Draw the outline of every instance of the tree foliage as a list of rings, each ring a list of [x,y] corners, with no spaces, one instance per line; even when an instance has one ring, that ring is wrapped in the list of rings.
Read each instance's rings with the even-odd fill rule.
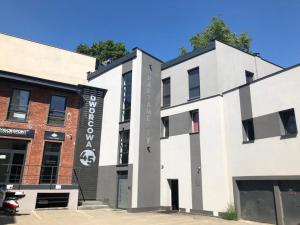
[[[193,49],[193,50],[207,46],[211,41],[217,40],[246,52],[250,52],[250,44],[252,40],[247,34],[248,33],[244,32],[239,35],[231,31],[229,27],[227,26],[223,20],[217,17],[213,17],[210,24],[202,31],[196,34],[189,39],[190,43]],[[184,48],[180,48],[180,54],[184,54],[188,51]]]
[[[86,44],[79,44],[76,49],[76,52],[87,55],[92,56],[98,59],[101,64],[106,64],[107,60],[112,61],[125,55],[128,54],[128,51],[123,43],[119,42],[115,42],[112,40],[107,40],[105,41],[100,41],[89,46]]]

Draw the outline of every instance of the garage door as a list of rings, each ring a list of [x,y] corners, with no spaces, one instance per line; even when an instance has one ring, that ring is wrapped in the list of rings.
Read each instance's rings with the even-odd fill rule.
[[[237,183],[239,188],[240,196],[241,215],[242,219],[249,220],[266,223],[276,224],[276,217],[275,202],[273,188],[273,181],[238,181]]]
[[[300,224],[300,181],[280,181],[279,183],[279,187],[281,192],[282,206],[283,208],[285,225],[296,225]]]

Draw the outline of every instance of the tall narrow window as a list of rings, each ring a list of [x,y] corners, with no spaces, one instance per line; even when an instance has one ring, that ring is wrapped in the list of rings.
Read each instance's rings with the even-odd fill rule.
[[[162,134],[161,136],[165,138],[168,137],[169,137],[169,117],[164,117],[160,120],[162,120]]]
[[[128,130],[124,130],[120,132],[120,142],[119,159],[119,164],[128,164],[129,153],[129,149],[130,131]]]
[[[162,80],[163,86],[163,106],[169,106],[170,104],[170,96],[171,98],[170,91],[170,78],[167,78]]]
[[[121,120],[122,122],[130,120],[131,110],[131,98],[132,80],[132,72],[127,72],[129,73],[124,74],[122,78],[122,88],[123,86],[122,95],[122,103]]]
[[[60,152],[61,144],[59,143],[49,142],[45,142],[44,152],[40,176],[40,183],[56,183],[57,181],[58,168],[59,164]]]
[[[246,81],[246,83],[250,83],[253,82],[254,77],[254,73],[247,71],[245,71]]]
[[[51,96],[50,108],[48,118],[48,124],[52,125],[56,125],[60,126],[64,125],[65,117],[66,101],[66,97],[60,96]]]
[[[191,112],[192,126],[192,133],[196,133],[199,132],[199,114],[198,110],[193,111]]]
[[[199,72],[199,68],[196,68],[188,71],[189,77],[189,97],[190,99],[200,97],[200,85]]]
[[[13,93],[10,102],[9,106],[7,119],[10,120],[23,122],[26,121],[27,117],[28,108],[30,92],[25,90],[15,89],[14,88]]]
[[[254,134],[254,130],[253,119],[250,119],[242,121],[243,127],[243,132],[244,130],[243,134],[244,140],[245,142],[250,141],[254,141],[255,137]]]
[[[286,110],[279,112],[282,123],[284,130],[284,131],[283,135],[296,134],[297,132],[297,128],[295,114],[294,109],[288,109],[290,110]]]

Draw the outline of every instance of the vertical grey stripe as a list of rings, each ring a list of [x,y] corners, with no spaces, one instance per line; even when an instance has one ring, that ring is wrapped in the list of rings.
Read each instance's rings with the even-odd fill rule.
[[[200,136],[197,132],[197,134],[191,134],[190,137],[190,148],[191,168],[191,173],[192,193],[192,209],[195,210],[202,210],[203,208],[202,187],[202,182],[201,163],[200,142]]]
[[[240,101],[241,115],[242,120],[251,119],[253,116],[252,110],[251,97],[250,87],[248,84],[247,86],[241,87],[239,90]]]

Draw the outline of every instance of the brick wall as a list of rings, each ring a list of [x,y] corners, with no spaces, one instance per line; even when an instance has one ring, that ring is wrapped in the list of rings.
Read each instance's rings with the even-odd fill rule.
[[[78,104],[79,106],[79,96],[75,93],[61,91],[50,88],[30,85],[2,79],[0,81],[0,126],[16,128],[31,129],[35,130],[35,135],[33,139],[27,139],[29,140],[27,148],[25,165],[23,173],[23,184],[39,184],[40,167],[42,160],[45,140],[44,139],[44,131],[65,132],[65,141],[62,142],[60,156],[60,168],[58,176],[58,183],[63,184],[71,183],[72,179],[72,171],[76,138],[76,134],[79,111]],[[30,90],[31,94],[27,117],[27,122],[24,123],[7,121],[7,111],[13,88],[17,88]],[[53,94],[67,96],[67,103],[65,123],[65,127],[48,126],[47,123],[50,99]],[[13,139],[13,138],[0,136],[0,138],[6,138]]]

